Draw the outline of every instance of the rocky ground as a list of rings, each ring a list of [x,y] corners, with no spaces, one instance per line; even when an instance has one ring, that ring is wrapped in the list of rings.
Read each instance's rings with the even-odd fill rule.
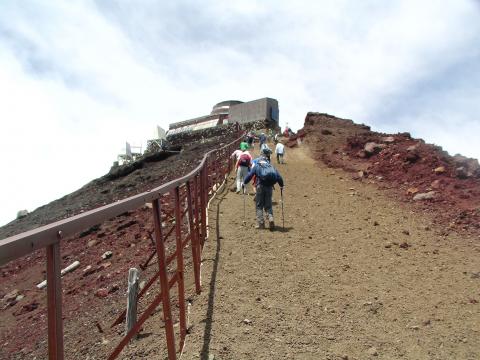
[[[478,304],[480,300],[479,217],[480,196],[477,163],[469,159],[450,157],[438,148],[404,134],[374,134],[368,127],[324,114],[308,113],[303,131],[288,142],[287,164],[278,166],[287,183],[285,194],[285,230],[259,233],[253,229],[253,202],[249,196],[247,203],[247,227],[243,227],[243,197],[225,192],[210,212],[212,228],[210,240],[205,249],[202,268],[204,293],[191,299],[190,330],[183,358],[258,359],[364,359],[370,357],[389,359],[475,359],[480,357]],[[125,305],[125,280],[129,267],[144,265],[154,250],[150,237],[153,227],[149,208],[145,206],[99,225],[62,243],[62,268],[78,259],[81,267],[63,278],[66,358],[100,359],[105,357],[121,339],[124,325],[110,326]],[[204,137],[182,152],[161,160],[145,161],[119,177],[108,175],[0,229],[0,238],[87,210],[151,188],[187,172],[195,166],[207,150],[229,139],[216,133],[214,138]],[[45,276],[44,253],[38,252],[0,268],[0,359],[46,358],[46,322],[45,291],[34,288]],[[145,324],[140,337],[123,352],[122,358],[163,358],[165,351],[163,320],[158,310]],[[149,279],[156,269],[152,264],[142,271],[142,279]],[[153,289],[139,305],[143,309],[157,293]],[[280,226],[280,204],[277,191],[275,211]],[[422,200],[413,200],[421,194],[431,194]],[[112,251],[111,257],[102,258],[106,251]],[[191,290],[192,279],[186,278]]]

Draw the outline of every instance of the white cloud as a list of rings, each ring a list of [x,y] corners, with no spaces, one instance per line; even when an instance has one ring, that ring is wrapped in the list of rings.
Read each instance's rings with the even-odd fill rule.
[[[299,129],[307,111],[321,111],[367,123],[380,130],[408,131],[444,146],[448,150],[480,158],[480,149],[473,137],[479,130],[478,103],[480,72],[478,43],[480,39],[479,6],[475,1],[300,1],[164,2],[58,1],[47,3],[32,0],[28,2],[1,2],[0,7],[0,97],[1,141],[7,152],[4,168],[9,170],[0,183],[2,203],[0,223],[7,221],[21,208],[33,208],[63,195],[106,172],[125,142],[140,143],[150,137],[156,124],[167,127],[168,123],[208,113],[212,105],[224,99],[249,100],[266,96],[279,99],[281,122]]]

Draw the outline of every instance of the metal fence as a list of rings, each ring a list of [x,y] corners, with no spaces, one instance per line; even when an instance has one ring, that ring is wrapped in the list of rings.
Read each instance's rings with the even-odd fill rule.
[[[231,154],[241,141],[241,137],[231,143],[206,153],[198,167],[185,176],[171,181],[152,190],[48,225],[10,237],[0,241],[0,266],[40,249],[46,248],[48,333],[48,349],[49,359],[64,359],[62,307],[61,260],[60,252],[62,240],[92,226],[131,210],[137,209],[147,203],[151,203],[154,228],[155,252],[149,257],[147,264],[157,254],[158,271],[138,294],[140,299],[158,279],[160,282],[160,292],[138,318],[137,322],[114,349],[108,358],[115,359],[132,338],[139,332],[143,324],[150,316],[161,302],[162,303],[168,355],[169,360],[177,358],[177,352],[182,350],[187,332],[186,309],[186,297],[184,279],[185,266],[184,261],[187,245],[191,244],[195,289],[198,294],[201,290],[200,275],[201,252],[208,233],[207,203],[216,192],[232,169]],[[176,283],[178,287],[177,296],[179,315],[180,334],[177,348],[172,317],[172,300],[170,290]],[[165,241],[171,236],[175,236],[175,252],[166,254]],[[173,275],[169,276],[167,266],[176,260],[176,269]],[[124,322],[125,311],[124,311],[111,326]],[[172,225],[168,228],[162,225],[162,220],[170,217]]]

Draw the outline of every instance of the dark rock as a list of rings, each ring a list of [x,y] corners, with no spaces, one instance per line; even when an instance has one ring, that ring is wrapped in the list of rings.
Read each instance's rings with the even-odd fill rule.
[[[109,290],[108,293],[113,293],[119,290],[120,288],[117,284],[113,284]]]
[[[22,306],[22,308],[18,311],[13,314],[16,316],[17,316],[33,311],[38,308],[39,304],[36,300],[34,300],[28,304]]]
[[[456,167],[455,172],[456,176],[461,179],[465,179],[469,177],[469,174],[466,168],[462,166],[457,168]]]
[[[132,226],[138,223],[137,222],[136,220],[131,220],[127,222],[118,226],[116,230],[119,231],[120,231],[127,228]]]
[[[405,160],[410,163],[414,163],[418,161],[420,158],[419,154],[415,151],[410,151],[412,152],[407,153],[405,157]]]
[[[98,224],[91,227],[87,230],[81,232],[79,236],[81,238],[86,236],[99,230],[100,229],[100,225]]]

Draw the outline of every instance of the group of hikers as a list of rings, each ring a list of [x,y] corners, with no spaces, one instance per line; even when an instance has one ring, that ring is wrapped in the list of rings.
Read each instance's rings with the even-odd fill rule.
[[[254,199],[256,206],[256,217],[257,223],[255,228],[260,229],[265,229],[265,219],[264,212],[268,219],[269,230],[273,231],[275,227],[272,205],[272,196],[274,185],[278,184],[283,195],[284,181],[279,172],[272,166],[270,157],[272,152],[267,143],[267,137],[264,132],[258,136],[260,156],[254,159],[248,149],[253,149],[255,137],[253,133],[248,133],[244,141],[240,143],[239,149],[235,150],[231,156],[236,162],[236,193],[243,192],[244,196],[248,194],[246,187],[249,182],[253,181],[253,191],[255,195]],[[284,164],[285,148],[276,135],[274,139],[276,144],[275,151],[278,164]]]

